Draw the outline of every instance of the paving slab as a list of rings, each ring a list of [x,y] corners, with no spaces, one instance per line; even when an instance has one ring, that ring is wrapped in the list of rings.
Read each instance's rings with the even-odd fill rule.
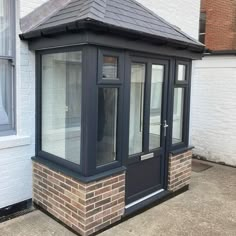
[[[148,210],[100,234],[100,236],[190,236],[236,236],[236,168],[232,168],[220,165],[210,164],[214,167],[199,173],[193,172],[193,175],[190,190],[174,198]],[[55,221],[38,210],[28,214],[0,224],[0,236],[74,236],[74,234]]]

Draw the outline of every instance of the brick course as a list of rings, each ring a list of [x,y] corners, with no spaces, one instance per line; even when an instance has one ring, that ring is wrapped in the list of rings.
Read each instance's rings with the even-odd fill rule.
[[[109,177],[99,181],[86,184],[80,182],[63,174],[56,172],[41,164],[33,162],[33,201],[38,205],[68,226],[80,234],[85,236],[94,233],[115,222],[121,219],[121,217],[124,213],[125,201],[125,172],[118,175]]]
[[[168,190],[174,192],[190,184],[191,177],[192,161],[192,151],[188,151],[188,152],[179,155],[173,156],[172,154],[169,158],[169,162],[168,181]]]

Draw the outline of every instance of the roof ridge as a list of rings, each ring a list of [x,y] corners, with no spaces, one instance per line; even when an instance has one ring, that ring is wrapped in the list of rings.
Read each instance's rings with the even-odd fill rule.
[[[36,23],[27,29],[24,33],[31,31],[37,28],[38,27],[53,16],[53,15],[57,13],[66,6],[69,5],[72,0],[63,0],[64,4],[61,4],[61,6],[53,10],[45,17],[41,19]],[[30,16],[35,14],[35,12],[40,10],[40,9],[44,10],[44,7],[50,8],[46,5],[50,4],[54,5],[53,4],[55,0],[51,0],[44,3],[37,8],[21,19],[21,24],[24,20],[27,21],[29,20],[27,19],[31,17]]]
[[[87,15],[86,19],[87,18],[93,18],[95,17],[91,17],[91,13],[93,8],[96,13],[97,10],[100,18],[104,18],[105,16],[106,10],[107,0],[85,0],[82,5],[81,9],[79,10],[79,14],[77,20],[81,19],[82,18]],[[83,12],[86,11],[87,13],[86,12],[83,16]]]
[[[190,36],[181,30],[181,28],[179,28],[176,26],[170,23],[163,18],[159,16],[159,15],[142,4],[138,2],[135,0],[128,0],[131,1],[137,5],[148,11],[151,15],[158,19],[169,26],[177,32],[181,34],[189,39],[194,41],[198,43],[199,43],[196,39]]]

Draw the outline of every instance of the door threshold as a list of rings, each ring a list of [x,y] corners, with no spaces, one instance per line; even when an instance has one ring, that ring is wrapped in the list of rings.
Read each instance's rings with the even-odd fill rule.
[[[144,201],[157,195],[163,192],[164,190],[165,189],[161,189],[157,191],[144,197],[129,204],[125,206],[125,210],[129,209],[129,208],[133,207],[138,204]]]

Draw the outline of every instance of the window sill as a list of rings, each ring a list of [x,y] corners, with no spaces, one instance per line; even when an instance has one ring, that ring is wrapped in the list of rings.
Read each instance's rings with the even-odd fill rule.
[[[8,136],[0,137],[0,150],[3,149],[11,148],[15,147],[22,146],[30,145],[31,143],[31,138],[28,136],[23,136],[11,135],[13,136]]]
[[[184,153],[193,149],[195,148],[193,146],[189,146],[187,147],[186,147],[174,150],[170,152],[171,154],[175,156],[176,155],[178,155]]]

